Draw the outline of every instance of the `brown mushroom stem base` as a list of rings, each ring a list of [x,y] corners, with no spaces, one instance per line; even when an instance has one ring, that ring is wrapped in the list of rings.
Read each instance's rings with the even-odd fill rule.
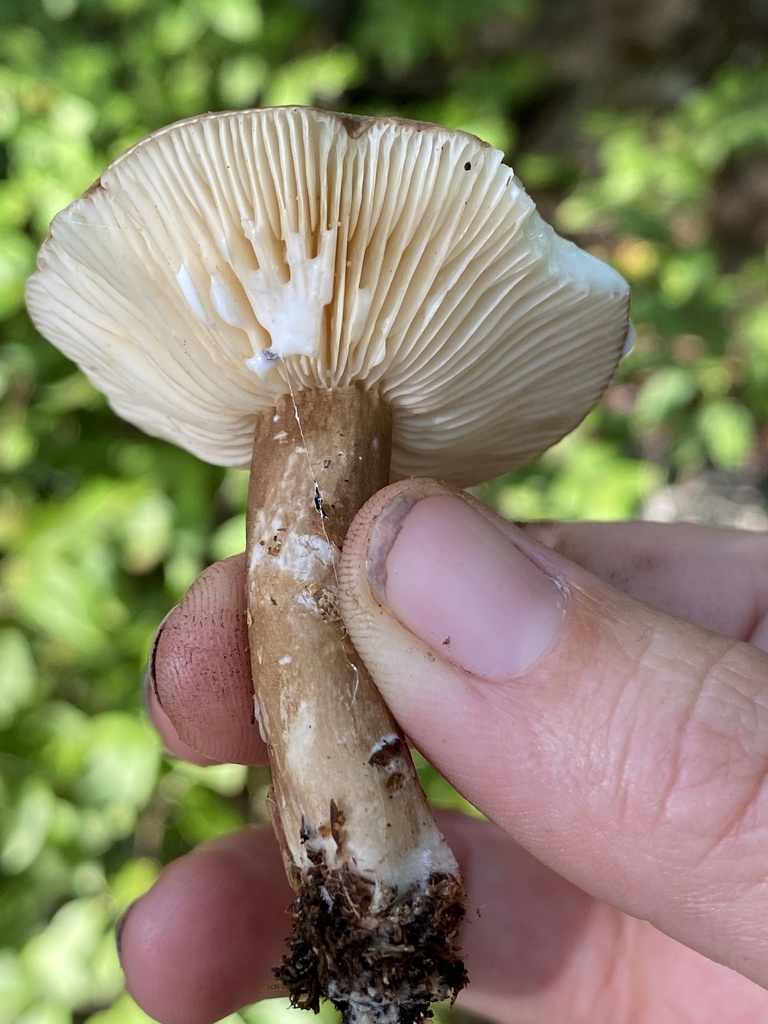
[[[345,632],[339,611],[337,565],[344,536],[357,510],[389,477],[390,413],[376,394],[353,388],[332,392],[305,392],[282,399],[272,417],[263,417],[255,439],[248,512],[248,598],[251,656],[256,694],[255,709],[269,749],[273,773],[270,812],[296,898],[288,956],[275,974],[288,987],[293,1005],[316,1009],[322,996],[332,999],[350,1024],[408,1024],[428,1015],[430,1002],[454,997],[466,980],[456,941],[466,902],[456,862],[432,816],[403,737]]]
[[[347,868],[330,869],[320,864],[302,877],[294,907],[294,930],[289,942],[290,954],[275,974],[290,992],[293,1005],[318,1012],[321,996],[329,996],[341,1012],[345,1024],[362,1024],[367,1021],[404,1024],[430,1017],[430,1003],[453,998],[466,982],[465,972],[453,942],[447,944],[446,937],[455,936],[464,913],[464,894],[460,881],[452,873],[432,874],[425,885],[403,893],[382,913],[371,910],[376,886]]]

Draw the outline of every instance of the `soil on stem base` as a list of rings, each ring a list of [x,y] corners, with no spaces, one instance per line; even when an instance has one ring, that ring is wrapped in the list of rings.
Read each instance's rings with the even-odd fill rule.
[[[302,877],[293,907],[294,927],[289,943],[289,953],[274,974],[287,987],[292,1005],[318,1012],[322,995],[330,998],[341,1012],[344,1024],[412,1024],[431,1016],[430,1002],[453,998],[468,980],[454,940],[464,912],[464,896],[460,882],[451,873],[435,873],[427,879],[426,887],[393,894],[389,906],[373,912],[375,885],[345,868],[333,869],[319,863]]]

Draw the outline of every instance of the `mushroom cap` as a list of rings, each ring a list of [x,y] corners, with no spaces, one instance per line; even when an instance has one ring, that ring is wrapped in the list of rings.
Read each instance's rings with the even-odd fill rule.
[[[150,135],[116,160],[84,195],[55,217],[27,289],[27,306],[39,331],[78,364],[121,417],[218,465],[248,466],[256,420],[286,393],[354,385],[378,389],[393,410],[393,476],[436,475],[463,485],[484,480],[532,460],[576,425],[600,397],[622,352],[628,332],[629,288],[619,273],[556,234],[542,219],[501,153],[468,134],[399,119],[355,117],[308,108],[289,107],[208,114],[179,122]]]

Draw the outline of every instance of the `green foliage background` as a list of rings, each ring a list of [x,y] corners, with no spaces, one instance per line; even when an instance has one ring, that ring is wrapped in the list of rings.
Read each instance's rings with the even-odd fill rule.
[[[140,676],[153,630],[204,564],[242,547],[243,474],[214,469],[119,422],[73,366],[35,334],[22,308],[24,282],[51,217],[84,189],[121,150],[152,129],[200,110],[283,103],[309,103],[368,113],[398,113],[468,129],[502,148],[555,225],[616,265],[633,284],[638,343],[600,409],[535,466],[480,490],[512,517],[601,517],[686,514],[761,526],[768,443],[768,65],[764,58],[768,27],[756,5],[649,1],[635,12],[620,1],[574,5],[547,0],[5,0],[0,7],[0,869],[0,1024],[136,1024],[147,1019],[123,993],[111,932],[116,916],[151,884],[163,862],[243,821],[245,768],[202,769],[168,762],[140,711]],[[245,1015],[264,1024],[283,1011],[264,1003]],[[426,780],[438,801],[455,799],[427,769]]]

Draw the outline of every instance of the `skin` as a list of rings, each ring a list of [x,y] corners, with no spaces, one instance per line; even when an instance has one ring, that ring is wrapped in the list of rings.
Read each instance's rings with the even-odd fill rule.
[[[465,873],[472,909],[462,938],[471,982],[458,1004],[508,1024],[739,1024],[768,1021],[768,843],[768,539],[763,535],[693,526],[640,523],[512,526],[466,496],[429,481],[405,481],[377,494],[359,514],[346,539],[341,574],[346,626],[390,706],[413,742],[491,821],[451,815],[440,821]],[[209,1024],[240,1006],[270,994],[271,969],[280,959],[290,896],[272,835],[251,828],[199,848],[168,867],[152,890],[131,908],[121,926],[120,953],[130,992],[147,1013],[165,1024]],[[243,559],[232,559],[207,569],[168,618],[153,650],[149,708],[172,754],[262,764],[265,752],[249,714],[250,689],[242,603]]]

